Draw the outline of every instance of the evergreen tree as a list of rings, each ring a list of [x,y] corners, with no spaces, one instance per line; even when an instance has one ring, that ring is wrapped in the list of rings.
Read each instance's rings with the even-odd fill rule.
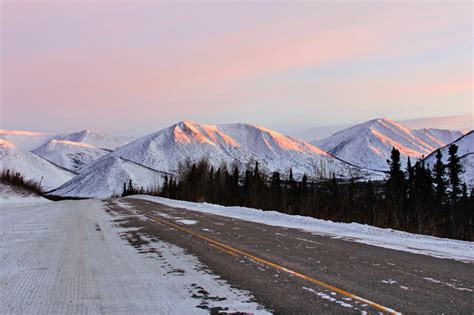
[[[434,179],[435,189],[436,201],[438,205],[442,205],[445,201],[446,195],[446,189],[447,183],[445,178],[446,174],[445,166],[442,160],[442,154],[440,150],[438,149],[435,156],[436,158],[436,163],[435,161],[433,172],[434,170]]]
[[[449,147],[449,154],[448,163],[447,167],[449,176],[449,182],[451,190],[450,195],[450,200],[452,204],[458,201],[460,196],[462,192],[461,187],[461,183],[460,174],[463,172],[459,157],[457,156],[458,146],[454,144]]]
[[[281,181],[280,173],[278,171],[274,171],[272,177],[270,187],[272,203],[272,209],[279,210],[283,208],[283,195]]]
[[[395,227],[399,227],[402,222],[403,217],[402,213],[404,208],[405,186],[405,178],[402,170],[401,169],[400,152],[396,148],[392,148],[391,155],[391,159],[386,161],[389,165],[389,176],[386,183],[386,197],[392,213],[392,219],[395,220],[394,225]]]
[[[364,201],[363,203],[366,207],[366,209],[368,213],[368,223],[372,225],[374,224],[376,219],[375,206],[375,193],[373,183],[369,180],[367,183],[364,196]]]
[[[340,209],[339,208],[340,198],[339,187],[334,173],[333,175],[330,184],[330,190],[329,211],[330,212],[338,213]]]
[[[161,195],[166,198],[169,198],[169,182],[168,175],[165,175],[164,177],[164,181],[162,190],[162,194]]]

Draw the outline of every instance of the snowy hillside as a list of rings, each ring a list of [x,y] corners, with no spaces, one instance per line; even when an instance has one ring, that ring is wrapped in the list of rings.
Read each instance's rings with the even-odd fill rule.
[[[3,183],[0,182],[0,208],[7,206],[11,207],[13,205],[22,205],[29,204],[50,202],[50,201],[42,197],[23,188]]]
[[[131,179],[133,183],[141,185],[146,189],[156,187],[162,184],[164,174],[122,159],[115,157],[107,157],[91,165],[87,166],[81,170],[80,174],[51,193],[53,195],[68,197],[89,197],[106,198],[116,194],[121,194],[123,191],[123,184],[126,183]]]
[[[31,179],[41,183],[42,188],[47,191],[56,188],[72,178],[75,174],[58,166],[57,166],[50,162],[5,140],[0,139],[0,165],[1,171],[9,169],[12,171],[19,172],[23,175],[25,179]]]
[[[43,158],[69,170],[76,171],[109,153],[109,151],[92,146],[84,143],[62,140],[55,140],[53,139],[31,152]]]
[[[217,167],[223,163],[230,165],[235,162],[243,166],[258,160],[261,164],[271,171],[278,170],[285,173],[292,167],[296,176],[301,176],[305,173],[309,175],[328,176],[333,172],[342,177],[365,171],[337,159],[320,149],[306,142],[285,136],[274,131],[262,127],[245,124],[211,125],[204,125],[188,121],[184,121],[167,128],[134,141],[114,151],[110,155],[124,158],[157,170],[173,173],[177,171],[179,164],[187,159],[197,161],[205,157],[209,160],[211,164]]]
[[[386,160],[390,158],[390,153],[393,146],[400,151],[403,165],[406,164],[407,158],[409,157],[415,160],[427,155],[438,148],[446,144],[462,135],[462,133],[455,131],[432,129],[411,130],[408,128],[387,118],[373,120],[342,130],[327,138],[313,142],[316,145],[343,160],[362,167],[381,170],[387,170],[388,166]]]
[[[90,145],[101,149],[113,150],[128,143],[129,140],[122,138],[112,136],[95,132],[90,130],[85,130],[78,132],[64,135],[60,135],[54,138],[58,140],[63,140],[77,142]]]
[[[412,131],[415,135],[426,143],[430,143],[441,147],[454,141],[463,136],[463,133],[459,131],[441,129],[429,128],[423,128],[425,129],[413,130]]]
[[[57,135],[49,133],[37,132],[18,130],[6,130],[0,129],[0,138],[8,141],[28,151],[30,151],[44,144],[55,137]]]
[[[458,147],[458,156],[460,157],[460,161],[464,168],[464,172],[461,176],[462,180],[467,183],[470,187],[474,187],[474,131],[470,131],[470,132],[449,144],[439,149],[443,156],[443,161],[446,165],[448,161],[449,151],[449,146],[452,144],[456,144]],[[436,160],[435,156],[435,152],[434,152],[425,158],[425,165],[433,166]]]

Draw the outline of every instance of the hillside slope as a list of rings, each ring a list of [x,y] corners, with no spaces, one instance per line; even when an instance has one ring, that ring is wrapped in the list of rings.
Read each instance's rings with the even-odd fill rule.
[[[469,132],[465,135],[445,146],[439,149],[443,156],[443,161],[446,165],[448,163],[449,151],[449,145],[454,144],[458,146],[458,152],[457,154],[460,158],[460,162],[463,167],[464,171],[460,178],[469,186],[474,188],[474,130]],[[434,166],[436,160],[435,156],[437,152],[434,152],[425,158],[425,165],[432,167]]]
[[[128,143],[129,141],[128,139],[112,136],[105,134],[100,133],[89,130],[84,130],[69,134],[65,134],[56,136],[55,139],[76,142],[89,145],[100,149],[113,150]]]
[[[12,143],[2,139],[0,139],[0,170],[10,170],[10,172],[19,172],[23,175],[25,179],[34,180],[40,183],[42,188],[46,191],[56,188],[64,183],[74,177],[75,174],[52,163],[34,154],[19,147]]]
[[[386,160],[390,158],[390,154],[393,147],[400,151],[403,165],[405,165],[409,156],[413,160],[419,159],[429,154],[438,148],[461,136],[462,133],[455,131],[432,129],[411,130],[408,128],[387,118],[382,118],[369,121],[343,130],[327,138],[312,143],[347,162],[363,167],[381,170],[387,170],[388,166]]]
[[[67,197],[96,198],[107,198],[116,195],[121,195],[123,191],[123,183],[128,184],[131,179],[134,185],[141,185],[144,189],[155,188],[162,185],[164,174],[122,159],[117,157],[108,157],[86,167],[75,177],[57,189],[51,192],[51,195]]]
[[[28,151],[34,150],[36,148],[46,143],[58,135],[52,133],[36,132],[20,130],[8,130],[0,129],[0,138],[12,143],[19,147]]]
[[[85,166],[91,163],[109,153],[109,151],[86,144],[77,142],[62,140],[55,140],[53,139],[31,152],[43,158],[67,169],[76,172]]]

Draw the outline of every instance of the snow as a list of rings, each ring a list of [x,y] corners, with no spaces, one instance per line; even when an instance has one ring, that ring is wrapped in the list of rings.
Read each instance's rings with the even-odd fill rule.
[[[89,130],[84,130],[69,134],[58,135],[55,139],[59,140],[63,140],[77,142],[87,144],[97,148],[109,150],[113,150],[128,143],[129,141],[128,139],[112,136],[96,132]]]
[[[463,136],[463,133],[459,131],[455,131],[442,129],[430,128],[424,128],[417,130],[413,130],[418,136],[418,137],[422,138],[426,137],[425,143],[429,143],[430,141],[434,143],[439,147],[443,146],[452,142]]]
[[[161,187],[163,180],[164,174],[123,159],[115,157],[108,157],[83,168],[78,175],[57,189],[51,192],[52,195],[68,197],[95,198],[106,198],[115,195],[121,195],[123,191],[123,183],[129,184],[130,179],[137,189],[139,184],[145,188],[143,189]]]
[[[193,225],[199,222],[195,220],[184,219],[180,219],[175,221],[177,221],[177,222],[187,225]]]
[[[322,292],[318,292],[315,290],[311,288],[305,287],[303,287],[303,289],[312,293],[316,295],[321,298],[337,304],[343,307],[353,309],[354,307],[354,306],[346,302],[338,300],[335,298]]]
[[[463,291],[474,292],[471,289],[457,286],[457,284],[456,284],[445,282],[428,277],[424,277],[423,279],[431,283],[438,284],[452,288],[459,291]],[[453,281],[455,281],[454,278]]]
[[[20,188],[9,185],[0,182],[0,209],[8,206],[9,207],[18,205],[33,204],[39,203],[50,202],[49,200]]]
[[[462,136],[462,132],[449,130],[431,129],[411,130],[407,127],[386,118],[382,118],[369,121],[340,131],[331,136],[324,139],[312,142],[314,144],[343,160],[362,167],[381,170],[388,170],[388,165],[386,160],[390,158],[390,154],[393,147],[397,148],[401,154],[402,164],[405,165],[409,156],[413,161],[429,154],[438,148]]]
[[[274,131],[262,127],[246,124],[206,125],[188,121],[184,121],[170,127],[136,140],[114,151],[109,155],[123,158],[154,169],[176,174],[180,163],[189,160],[194,163],[206,157],[213,166],[218,167],[224,163],[229,166],[235,163],[242,167],[259,160],[261,166],[270,170],[285,173],[292,167],[295,177],[301,176],[305,173],[309,175],[329,176],[334,172],[341,177],[347,177],[361,173],[367,176],[372,175],[380,177],[383,175],[360,169],[329,155],[324,151],[306,142],[282,135]]]
[[[57,140],[53,139],[42,146],[32,151],[35,154],[60,166],[69,170],[77,172],[82,168],[109,153],[109,151],[97,148],[88,144],[64,140]]]
[[[38,148],[51,140],[63,140],[87,144],[101,149],[112,150],[124,145],[129,142],[129,139],[108,135],[88,130],[83,130],[78,132],[67,134],[62,134],[39,132],[19,130],[8,130],[0,129],[0,138],[9,141],[26,150],[31,151]]]
[[[209,310],[197,307],[229,307],[229,312],[268,313],[255,302],[249,292],[234,288],[211,272],[194,257],[178,247],[162,241],[153,241],[146,245],[141,252],[128,243],[125,236],[137,230],[120,228],[112,221],[122,216],[113,217],[105,212],[103,201],[97,200],[83,200],[58,202],[18,208],[2,208],[0,212],[0,255],[1,259],[0,278],[0,314],[193,314],[209,314]],[[206,299],[205,291],[215,299]]]
[[[41,183],[42,188],[47,191],[57,187],[74,177],[75,174],[52,163],[34,154],[19,147],[12,143],[2,139],[0,139],[0,171],[6,170],[10,169],[10,172],[20,172],[25,179],[34,180],[39,183]]]
[[[55,137],[57,135],[50,133],[38,132],[19,130],[8,130],[0,129],[0,138],[8,141],[12,143],[25,150],[30,151],[44,144]]]
[[[404,232],[391,229],[386,229],[355,223],[339,223],[301,216],[289,215],[274,211],[266,211],[242,207],[227,207],[203,203],[196,203],[149,196],[137,195],[131,197],[159,203],[174,207],[185,208],[191,210],[219,215],[268,225],[299,229],[320,235],[397,250],[436,257],[457,260],[465,262],[474,263],[474,242],[455,240]]]
[[[449,147],[452,143],[458,146],[458,152],[457,154],[460,158],[460,164],[463,166],[464,172],[461,176],[462,181],[466,183],[470,187],[474,187],[474,131],[470,131],[470,132],[449,144],[439,149],[443,156],[442,160],[444,164],[448,164],[449,151]],[[430,165],[428,166],[433,167],[436,161],[436,152],[434,152],[425,158],[425,165]]]

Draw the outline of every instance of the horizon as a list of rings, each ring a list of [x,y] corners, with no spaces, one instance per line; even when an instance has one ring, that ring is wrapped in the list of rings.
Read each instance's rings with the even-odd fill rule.
[[[405,126],[412,130],[426,129],[437,129],[444,130],[459,131],[465,134],[474,130],[474,114],[464,114],[461,115],[429,117],[417,118],[402,120],[396,120],[389,117],[376,117],[365,121],[357,122],[353,124],[324,125],[309,127],[295,127],[281,126],[278,128],[269,128],[284,135],[307,141],[319,140],[330,136],[338,132],[351,127],[368,122],[381,119],[387,119]],[[36,130],[12,128],[10,129],[0,128],[0,132],[6,131],[36,134],[70,134],[83,132],[87,131],[92,132],[127,138],[133,140],[170,127],[183,122],[191,122],[203,125],[217,125],[240,124],[246,124],[268,128],[268,127],[261,124],[242,121],[227,122],[223,123],[217,122],[203,122],[187,119],[183,119],[162,127],[142,133],[137,133],[131,134],[120,130],[111,132],[103,130],[88,128],[81,128],[74,130],[59,130],[52,128],[49,130]]]
[[[470,15],[472,3],[398,3],[371,4],[367,3],[333,4],[326,3],[272,4],[231,3],[223,4],[131,3],[28,3],[2,2],[2,70],[1,121],[3,129],[43,130],[47,132],[64,132],[87,128],[113,134],[137,135],[158,130],[184,119],[208,123],[244,122],[261,125],[286,133],[290,130],[353,125],[379,116],[401,121],[441,116],[472,115],[472,20]]]

